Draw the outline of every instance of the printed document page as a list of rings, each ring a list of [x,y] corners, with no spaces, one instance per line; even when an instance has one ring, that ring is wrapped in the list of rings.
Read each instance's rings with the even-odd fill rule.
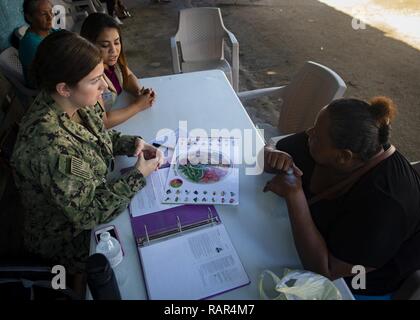
[[[223,225],[219,224],[202,228],[195,231],[183,233],[177,236],[160,240],[139,248],[149,299],[202,299],[245,285],[250,282],[241,262]]]
[[[133,198],[130,203],[130,212],[133,218],[135,217],[143,215],[168,209],[179,206],[180,205],[174,205],[162,204],[161,201],[164,195],[164,186],[169,172],[169,168],[164,168],[152,173],[146,179],[146,186],[139,191]]]

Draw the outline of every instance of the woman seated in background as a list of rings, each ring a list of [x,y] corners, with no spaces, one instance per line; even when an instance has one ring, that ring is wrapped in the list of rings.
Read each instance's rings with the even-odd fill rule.
[[[51,3],[47,0],[24,0],[23,6],[24,20],[28,23],[29,27],[20,42],[19,47],[19,58],[22,64],[23,72],[27,85],[34,88],[37,86],[28,78],[28,70],[35,56],[38,46],[47,35],[56,30],[52,28],[53,13]]]
[[[390,123],[396,112],[393,102],[387,97],[375,97],[368,103],[355,99],[336,100],[320,111],[313,127],[304,132],[289,136],[279,141],[275,148],[265,147],[265,164],[268,171],[277,171],[277,175],[268,183],[263,191],[271,191],[286,199],[296,247],[304,268],[332,279],[344,277],[355,294],[381,296],[393,293],[411,273],[420,268],[420,177],[404,156],[389,144]],[[366,270],[366,288],[352,288],[351,281],[356,274],[351,268],[361,264]]]
[[[106,111],[104,120],[106,128],[110,128],[126,120],[141,111],[151,106],[155,98],[155,92],[151,89],[145,89],[139,86],[138,79],[128,67],[126,61],[123,49],[123,44],[120,27],[113,18],[108,15],[101,13],[93,13],[87,17],[82,26],[80,35],[89,40],[99,48],[102,56],[104,68],[104,77],[108,87],[102,96],[102,104]],[[112,107],[117,97],[123,90],[130,92],[136,99],[125,108],[116,110],[112,112],[108,112]]]
[[[158,168],[162,162],[162,153],[152,146],[147,144],[139,137],[122,135],[118,132],[105,129],[102,118],[103,110],[97,102],[107,85],[103,79],[104,68],[100,51],[86,39],[67,31],[57,31],[46,37],[40,45],[35,58],[33,72],[41,91],[21,121],[20,128],[12,158],[12,163],[15,169],[15,180],[25,207],[24,247],[29,253],[55,264],[62,264],[67,268],[67,272],[80,273],[84,271],[84,265],[89,253],[90,232],[96,225],[108,222],[120,214],[127,206],[131,199],[145,184],[145,177]],[[107,180],[108,169],[112,165],[115,155],[125,155],[138,157],[133,168],[114,180]]]

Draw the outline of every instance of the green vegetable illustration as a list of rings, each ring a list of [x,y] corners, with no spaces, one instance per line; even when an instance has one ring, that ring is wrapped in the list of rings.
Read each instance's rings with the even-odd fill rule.
[[[205,169],[202,165],[193,165],[189,163],[186,165],[180,165],[179,168],[180,170],[186,177],[195,182],[199,182],[204,175]]]

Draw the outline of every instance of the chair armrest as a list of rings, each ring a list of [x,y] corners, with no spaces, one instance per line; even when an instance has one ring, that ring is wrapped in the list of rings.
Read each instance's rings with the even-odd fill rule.
[[[233,47],[239,47],[239,44],[234,34],[228,30],[226,28],[225,30],[226,34],[228,35],[228,39],[230,43],[232,46]]]
[[[176,73],[181,73],[180,61],[179,56],[178,47],[176,37],[171,37],[170,39],[171,49],[173,68],[173,72]]]
[[[259,89],[248,91],[239,92],[238,95],[239,99],[243,102],[254,99],[267,96],[281,96],[283,93],[286,86],[281,86],[283,87],[274,87]]]
[[[274,147],[277,145],[278,141],[279,141],[284,138],[293,134],[294,134],[293,132],[292,134],[288,134],[274,137],[271,137],[268,142],[268,145]]]
[[[228,35],[228,39],[232,47],[232,62],[231,60],[232,66],[232,73],[233,87],[236,92],[239,90],[239,44],[236,38],[233,33],[225,29],[226,34]]]

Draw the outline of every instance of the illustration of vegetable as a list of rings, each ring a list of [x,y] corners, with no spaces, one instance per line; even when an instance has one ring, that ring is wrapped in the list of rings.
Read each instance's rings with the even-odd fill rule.
[[[179,171],[188,179],[194,182],[200,183],[204,183],[217,182],[222,178],[227,175],[229,167],[228,165],[224,166],[225,167],[219,166],[215,166],[204,164],[197,164],[195,165],[188,162],[187,164],[178,166]]]

